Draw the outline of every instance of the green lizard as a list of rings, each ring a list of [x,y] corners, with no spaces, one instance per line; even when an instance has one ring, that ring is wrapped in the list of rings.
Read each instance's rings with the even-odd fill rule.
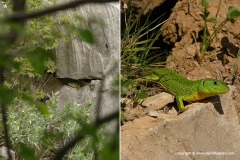
[[[176,97],[176,101],[179,109],[179,113],[185,110],[184,106],[183,101],[194,101],[201,100],[208,97],[214,96],[220,94],[227,93],[229,90],[229,88],[224,82],[213,79],[207,78],[194,81],[186,79],[185,77],[179,74],[172,70],[165,68],[147,68],[148,72],[148,74],[142,78],[141,79],[145,81],[151,81],[159,83],[165,90]]]

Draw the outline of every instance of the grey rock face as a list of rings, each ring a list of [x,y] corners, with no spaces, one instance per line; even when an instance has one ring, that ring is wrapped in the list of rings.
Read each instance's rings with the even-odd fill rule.
[[[120,27],[119,16],[120,18],[119,10],[113,3],[99,4],[89,3],[91,4],[82,5],[75,9],[75,13],[77,13],[86,20],[80,22],[79,27],[84,28],[90,29],[95,36],[96,42],[95,44],[90,44],[75,37],[71,35],[69,43],[61,39],[59,46],[57,50],[57,76],[60,78],[83,79],[103,79],[104,70],[109,62],[111,55],[119,56],[120,48]],[[59,22],[62,16],[74,17],[74,10],[70,11],[66,11],[57,16]],[[66,31],[62,26],[58,26],[63,34],[67,36]],[[61,0],[60,2],[66,2]]]
[[[60,108],[58,109],[62,110],[60,109],[65,106],[67,104],[72,103],[77,104],[81,107],[83,107],[87,106],[88,102],[90,102],[95,106],[97,99],[97,93],[99,92],[99,88],[101,83],[100,80],[94,80],[93,79],[92,84],[94,84],[94,89],[91,89],[90,86],[90,82],[89,84],[79,88],[79,89],[71,87],[72,86],[65,85],[61,88],[59,96],[59,100],[58,100]]]
[[[217,102],[216,96],[210,99],[216,103],[194,103],[190,109],[179,115],[174,117],[160,114],[156,119],[148,116],[138,119],[137,119],[122,126],[121,131],[121,154],[122,160],[132,159],[133,160],[143,159],[162,160],[190,160],[195,159],[208,160],[212,159],[217,160],[236,160],[240,159],[240,126],[234,104],[232,99],[233,87],[231,87],[231,91],[228,93],[220,96],[221,103]]]
[[[102,80],[92,80],[90,83],[86,84],[78,89],[72,87],[67,85],[65,85],[61,88],[58,100],[59,106],[59,112],[64,111],[63,107],[67,104],[71,103],[78,104],[80,108],[81,107],[87,107],[90,102],[92,105],[92,111],[94,116],[99,110],[99,113],[100,117],[105,116],[109,114],[119,110],[119,97],[118,92],[119,94],[118,88],[117,88],[113,86],[114,80],[115,82],[114,76],[107,76]],[[119,122],[116,121],[112,122],[107,127],[109,132],[110,131],[114,131],[115,127],[118,126],[118,123]],[[117,75],[115,77],[118,77],[118,73]]]
[[[107,115],[119,109],[119,90],[113,85],[115,81],[119,79],[119,68],[120,46],[120,18],[119,3],[106,3],[102,4],[88,3],[89,4],[82,5],[75,9],[69,10],[57,15],[56,18],[60,21],[61,17],[65,16],[69,17],[73,17],[76,12],[85,19],[79,23],[79,28],[86,28],[91,30],[95,37],[97,43],[90,44],[77,38],[77,37],[70,34],[69,41],[61,40],[59,46],[56,51],[57,67],[57,77],[77,80],[86,79],[91,80],[91,82],[85,84],[78,89],[65,85],[60,89],[59,100],[59,111],[63,111],[64,105],[71,103],[77,104],[81,107],[86,107],[89,102],[92,104],[93,114],[99,113],[100,117]],[[66,30],[67,29],[60,25],[58,27],[64,35],[69,36]],[[110,125],[108,125],[109,130],[113,130],[118,122],[114,122]],[[60,0],[59,3],[65,3],[65,0]]]
[[[104,70],[102,75],[103,79],[101,80],[91,80],[91,82],[84,85],[77,89],[67,85],[64,85],[60,90],[59,100],[60,108],[69,103],[73,103],[78,104],[83,107],[86,106],[87,102],[92,102],[93,106],[96,107],[96,104],[98,96],[101,96],[102,99],[100,103],[101,107],[101,115],[105,115],[117,110],[118,110],[119,102],[119,90],[118,85],[114,84],[119,78],[119,59],[116,55],[111,55],[110,58],[109,62]]]

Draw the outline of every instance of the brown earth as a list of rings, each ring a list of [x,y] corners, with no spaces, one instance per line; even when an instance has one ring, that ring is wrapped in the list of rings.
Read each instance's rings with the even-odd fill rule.
[[[167,67],[172,69],[192,80],[204,78],[214,78],[220,80],[222,80],[230,85],[235,86],[235,89],[231,95],[234,105],[236,113],[238,117],[238,124],[240,121],[240,62],[237,56],[240,44],[240,17],[234,23],[228,22],[227,23],[214,39],[205,55],[204,59],[200,62],[197,58],[200,53],[201,41],[200,39],[202,35],[203,27],[203,21],[201,17],[202,9],[200,0],[179,0],[176,4],[167,22],[163,25],[162,29],[163,41],[174,46],[171,52],[167,58]],[[163,119],[171,119],[176,112],[172,111],[167,114],[164,114],[163,110],[156,109],[155,111],[161,115],[156,118],[149,116],[150,109],[141,105],[133,106],[130,105],[125,113],[126,120],[123,123],[121,130],[122,133],[128,133],[124,136],[138,134],[141,130],[130,129],[131,127],[136,128],[141,127],[132,125],[140,121],[143,126],[142,130],[151,130],[152,126],[163,123]],[[219,16],[216,25],[220,24],[226,17],[226,14],[229,6],[233,6],[240,9],[240,1],[228,0],[230,1],[222,1],[222,2],[219,12]],[[209,8],[210,13],[210,17],[214,17],[217,12],[219,1],[212,1]],[[134,2],[138,8],[143,8],[145,2],[135,0]],[[157,0],[152,0],[150,10],[154,8],[153,6],[157,6],[162,3]],[[210,33],[213,32],[214,23],[208,23],[208,29]],[[140,152],[145,152],[137,146],[136,147]],[[150,157],[152,153],[144,153]],[[125,145],[122,150],[126,151]],[[127,159],[130,157],[123,157],[123,159]],[[150,143],[148,147],[153,147]],[[176,103],[172,105],[176,107]],[[123,152],[122,156],[126,156]],[[148,139],[154,138],[153,136]]]

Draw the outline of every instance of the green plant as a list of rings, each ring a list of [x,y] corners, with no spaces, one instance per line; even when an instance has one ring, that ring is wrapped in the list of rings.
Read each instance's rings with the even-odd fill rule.
[[[161,25],[165,22],[161,22],[161,16],[154,20],[150,20],[151,13],[147,16],[143,15],[144,11],[147,6],[138,14],[134,13],[134,9],[131,4],[131,0],[129,0],[124,12],[124,20],[123,24],[125,24],[122,31],[121,56],[121,96],[130,98],[136,103],[141,99],[148,97],[148,93],[138,88],[139,82],[133,80],[138,77],[142,67],[155,63],[155,64],[160,63],[155,60],[160,58],[163,53],[159,47],[154,47],[154,43],[158,40],[161,34],[161,29],[160,31]],[[145,17],[146,18],[144,21],[141,19]]]
[[[47,74],[42,75],[37,72],[33,67],[27,58],[20,57],[14,58],[14,62],[18,65],[18,68],[14,68],[9,72],[6,73],[6,79],[4,83],[5,86],[18,92],[18,96],[27,95],[31,95],[34,100],[42,100],[48,95],[43,91],[43,87],[53,75],[55,71],[55,63],[51,60],[50,59],[46,61],[45,62],[42,71],[47,71]]]
[[[155,47],[153,46],[154,42],[156,42],[161,34],[160,27],[164,22],[160,22],[161,18],[161,16],[158,18],[152,21],[149,20],[150,16],[147,16],[145,21],[144,22],[140,19],[144,17],[143,13],[144,9],[140,13],[136,15],[133,11],[134,10],[132,6],[131,5],[131,0],[130,0],[124,14],[125,14],[125,21],[123,22],[125,25],[122,32],[121,55],[121,60],[122,76],[126,76],[126,75],[130,76],[135,74],[136,68],[141,65],[142,66],[146,65],[150,62],[152,62],[155,58],[160,56],[161,54],[162,53],[155,54],[154,55],[153,50],[157,51],[161,51],[159,47]],[[157,25],[153,26],[153,25],[157,23],[159,23]]]
[[[122,80],[121,85],[121,94],[122,96],[131,98],[136,103],[141,99],[143,99],[147,97],[148,97],[148,93],[146,92],[142,92],[141,90],[137,89],[139,84],[139,82],[132,79],[125,79],[127,80]]]
[[[204,26],[203,30],[202,43],[201,52],[199,56],[198,54],[199,61],[201,61],[203,59],[206,52],[212,41],[223,27],[224,27],[227,22],[234,22],[235,19],[239,17],[240,17],[240,9],[236,9],[235,7],[231,6],[228,9],[225,20],[223,20],[218,26],[217,23],[216,23],[218,19],[220,7],[221,5],[221,0],[219,2],[218,9],[216,14],[215,17],[213,17],[209,18],[210,13],[208,9],[209,7],[209,1],[211,0],[201,0],[201,2],[203,9],[203,14],[200,14],[204,21]],[[207,23],[209,22],[213,22],[215,23],[214,25],[213,32],[210,34],[207,29],[208,29]]]
[[[16,99],[9,107],[9,111],[10,113],[8,122],[10,127],[10,133],[12,145],[16,147],[15,149],[19,152],[19,145],[24,145],[24,146],[32,149],[36,154],[37,150],[40,154],[41,152],[40,157],[44,157],[52,154],[51,152],[61,146],[80,129],[83,125],[92,122],[92,117],[90,113],[92,109],[90,105],[86,105],[86,107],[81,108],[75,104],[68,104],[64,107],[64,111],[58,111],[62,113],[56,114],[56,112],[58,105],[57,101],[58,97],[58,93],[52,93],[51,98],[47,105],[49,114],[45,115],[41,114],[34,105],[31,105],[23,101]],[[83,159],[87,159],[92,158],[93,150],[87,150],[88,145],[91,145],[91,139],[87,138],[79,144],[79,146],[71,152],[71,157],[81,154],[77,151],[81,151],[85,150],[85,156],[82,154]]]

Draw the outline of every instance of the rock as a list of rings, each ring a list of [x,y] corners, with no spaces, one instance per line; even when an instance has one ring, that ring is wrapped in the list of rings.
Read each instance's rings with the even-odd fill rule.
[[[141,104],[142,106],[147,107],[153,108],[156,109],[162,109],[168,104],[174,102],[174,96],[173,96],[170,94],[165,92],[161,92],[163,93],[157,94],[156,95],[146,98]]]
[[[150,116],[155,118],[158,117],[158,112],[156,111],[150,111],[149,113],[149,117]]]
[[[196,159],[207,160],[211,159],[218,160],[226,159],[236,160],[240,159],[240,127],[237,114],[235,108],[232,97],[232,95],[234,88],[230,86],[231,90],[228,93],[220,96],[221,103],[193,103],[191,108],[183,113],[177,116],[172,115],[163,117],[154,118],[147,116],[133,121],[126,124],[121,127],[121,154],[122,160],[129,160],[127,159],[136,160],[141,159],[164,160],[189,160]],[[217,101],[217,96],[210,99]]]
[[[102,108],[101,111],[101,115],[104,116],[115,111],[119,110],[119,100],[120,102],[119,95],[119,83],[118,85],[119,77],[119,57],[116,55],[112,55],[110,56],[110,60],[109,62],[104,70],[104,77],[102,81],[101,81],[102,83],[100,87],[100,92],[97,94],[102,93],[102,100],[101,104]]]
[[[102,105],[100,104],[102,107],[102,108],[106,106],[107,110],[110,110],[112,113],[112,111],[117,109],[118,108],[118,104],[119,102],[117,94],[116,95],[112,94],[112,90],[107,90],[103,91],[101,85],[102,87],[102,81],[98,80],[92,80],[91,83],[89,83],[79,88],[79,89],[71,87],[72,86],[64,85],[61,89],[59,94],[58,103],[59,101],[59,106],[58,110],[61,111],[66,104],[72,103],[77,104],[81,107],[86,107],[90,101],[93,107],[91,108],[95,108],[97,104],[96,104],[98,100],[98,96],[101,96],[102,100]],[[102,112],[109,112],[105,110],[104,111],[102,110]]]
[[[133,106],[133,100],[132,100],[129,98],[121,98],[120,100],[121,104],[125,107],[123,108],[128,108]]]
[[[120,13],[120,8],[119,3],[88,3],[78,7],[75,9],[64,11],[57,15],[56,17],[59,22],[62,17],[71,18],[77,13],[84,19],[78,24],[80,28],[90,29],[94,35],[97,43],[91,44],[81,40],[75,36],[69,35],[64,27],[58,24],[58,27],[64,36],[70,40],[68,41],[62,39],[59,44],[59,46],[56,51],[57,76],[61,79],[65,79],[78,80],[85,79],[91,80],[91,83],[87,83],[83,86],[79,88],[74,88],[64,84],[59,90],[59,96],[58,100],[59,106],[57,110],[60,112],[64,110],[64,106],[69,103],[77,104],[80,107],[86,107],[90,102],[92,105],[92,113],[95,114],[99,111],[100,117],[105,116],[115,111],[119,111],[119,85],[115,85],[115,81],[119,80],[119,71],[120,35],[120,19],[119,21]],[[118,120],[107,126],[110,130],[116,129],[113,125],[118,125]],[[62,3],[69,2],[70,0],[61,0],[58,2]],[[100,111],[96,109],[100,106]]]
[[[140,105],[133,106],[133,103],[131,103],[127,105],[124,109],[124,113],[123,113],[125,117],[125,120],[128,121],[135,120],[133,119],[139,118],[146,115],[147,113],[144,108]]]
[[[111,63],[109,63],[109,64],[104,71],[104,78],[101,80],[93,80],[92,79],[90,83],[87,83],[83,86],[79,88],[74,88],[67,85],[64,85],[60,90],[58,101],[59,105],[58,110],[60,112],[65,110],[63,109],[66,104],[72,103],[77,104],[81,107],[87,107],[90,102],[92,104],[92,108],[93,114],[96,114],[96,108],[100,106],[100,117],[102,117],[112,113],[119,110],[119,86],[113,83],[117,80],[118,80],[119,70],[118,66],[117,59],[112,58]],[[117,120],[108,125],[108,130],[111,131],[115,129],[118,124],[118,118]]]
[[[140,100],[138,104],[136,105],[134,105],[132,100],[127,98],[122,98],[121,101],[122,104],[125,105],[123,108],[124,111],[125,121],[131,121],[137,118],[140,118],[144,116],[148,115],[152,117],[158,117],[159,114],[161,114],[157,111],[163,109],[163,107],[170,103],[171,103],[174,101],[174,97],[172,95],[165,92],[163,92],[150,97],[149,97],[143,100]],[[175,114],[176,115],[177,113],[173,111],[175,109],[171,109],[169,113],[171,114]]]
[[[120,48],[120,43],[119,38],[120,34],[119,9],[115,3],[108,3],[102,4],[88,3],[77,8],[74,13],[73,10],[69,11],[69,10],[57,15],[57,18],[60,23],[61,17],[73,17],[76,12],[80,15],[85,19],[79,23],[79,27],[90,29],[95,36],[96,42],[95,44],[90,44],[86,42],[81,40],[75,36],[71,35],[70,37],[63,26],[58,26],[61,31],[65,36],[70,38],[69,42],[65,40],[61,40],[59,46],[56,51],[57,72],[57,76],[60,78],[83,79],[102,79],[107,65],[111,62],[111,58],[114,54],[116,58],[119,56]],[[67,2],[64,0],[60,0],[60,2]]]

